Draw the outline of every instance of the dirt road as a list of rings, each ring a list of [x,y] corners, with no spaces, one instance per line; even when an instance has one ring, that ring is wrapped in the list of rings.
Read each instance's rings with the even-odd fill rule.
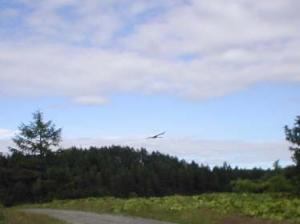
[[[138,218],[128,217],[118,215],[98,214],[89,212],[73,211],[66,210],[46,209],[24,209],[24,211],[34,213],[45,214],[52,217],[62,220],[72,224],[173,224],[171,223],[158,221],[154,220]]]

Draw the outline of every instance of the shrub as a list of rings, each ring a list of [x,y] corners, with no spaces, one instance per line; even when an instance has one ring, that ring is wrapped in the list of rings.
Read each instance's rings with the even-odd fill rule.
[[[233,192],[246,193],[252,193],[273,192],[294,192],[294,188],[290,180],[289,180],[279,173],[278,175],[272,176],[264,180],[254,181],[253,181],[246,179],[239,179],[235,181],[232,181],[231,184]]]
[[[282,175],[275,175],[277,176],[270,177],[266,182],[267,187],[266,191],[269,192],[293,192],[294,190],[294,188],[291,182],[292,181],[290,181]]]
[[[265,191],[266,189],[266,184],[264,183],[256,182],[246,179],[239,179],[235,181],[233,181],[231,182],[232,190],[235,192],[255,193],[260,193]]]

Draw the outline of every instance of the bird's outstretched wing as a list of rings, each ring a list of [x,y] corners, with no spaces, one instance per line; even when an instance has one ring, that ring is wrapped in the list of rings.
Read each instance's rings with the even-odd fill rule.
[[[165,134],[167,132],[162,132],[153,136],[148,137],[147,139],[151,139],[162,138],[161,136]]]
[[[165,132],[162,132],[156,135],[158,137],[165,134]]]

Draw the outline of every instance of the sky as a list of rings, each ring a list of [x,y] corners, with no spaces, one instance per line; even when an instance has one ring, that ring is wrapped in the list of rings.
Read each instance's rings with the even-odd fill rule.
[[[296,116],[300,114],[300,2],[296,0],[263,0],[259,1],[245,0],[129,0],[82,0],[0,0],[0,152],[5,153],[21,123],[28,123],[32,118],[32,113],[38,110],[43,112],[46,120],[50,120],[63,129],[62,147],[79,146],[127,145],[173,155],[183,159],[213,166],[222,165],[224,161],[238,167],[272,167],[273,162],[278,159],[283,166],[292,164],[289,144],[285,141],[284,125],[292,126]],[[167,132],[163,138],[151,140],[145,138],[163,131]]]

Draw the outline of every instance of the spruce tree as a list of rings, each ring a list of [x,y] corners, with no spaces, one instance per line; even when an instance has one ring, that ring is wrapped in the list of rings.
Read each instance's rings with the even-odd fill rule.
[[[295,119],[294,127],[292,128],[287,127],[289,126],[285,126],[286,141],[287,140],[293,144],[290,148],[290,149],[293,153],[293,159],[295,162],[297,167],[300,168],[300,116],[297,116],[296,121]]]
[[[19,133],[13,138],[13,142],[16,144],[17,148],[9,148],[13,152],[19,152],[26,155],[38,155],[42,157],[46,155],[51,151],[51,147],[58,146],[61,140],[61,129],[56,129],[54,124],[50,121],[44,121],[43,116],[43,112],[38,111],[33,114],[33,121],[28,124],[22,123],[19,127]]]

